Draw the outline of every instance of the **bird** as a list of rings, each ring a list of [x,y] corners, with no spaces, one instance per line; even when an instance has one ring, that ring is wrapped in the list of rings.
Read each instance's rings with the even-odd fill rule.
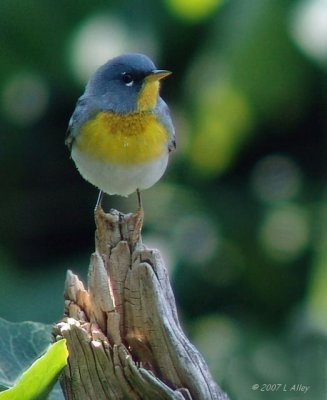
[[[100,190],[96,207],[101,208],[103,194],[127,196],[136,191],[138,200],[138,209],[142,209],[141,191],[154,185],[163,175],[167,167],[169,155],[176,147],[176,135],[169,108],[159,93],[161,80],[171,75],[170,71],[157,68],[151,59],[145,55],[137,53],[127,53],[111,59],[97,69],[86,85],[84,93],[78,99],[73,113],[69,121],[67,135],[65,142],[71,152],[71,156],[81,176]]]

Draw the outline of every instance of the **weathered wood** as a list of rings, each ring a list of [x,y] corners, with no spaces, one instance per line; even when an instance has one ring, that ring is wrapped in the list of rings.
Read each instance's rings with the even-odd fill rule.
[[[213,380],[202,357],[183,333],[178,319],[174,297],[164,263],[159,252],[145,247],[141,239],[141,232],[143,217],[142,213],[124,215],[114,210],[108,215],[99,208],[95,214],[96,227],[95,250],[91,257],[87,291],[77,276],[68,270],[65,288],[65,318],[54,327],[54,335],[56,339],[66,338],[69,351],[69,363],[62,376],[62,385],[66,399],[73,400],[95,399],[100,400],[153,400],[157,399],[168,400],[174,399],[179,400],[228,400],[227,396]]]

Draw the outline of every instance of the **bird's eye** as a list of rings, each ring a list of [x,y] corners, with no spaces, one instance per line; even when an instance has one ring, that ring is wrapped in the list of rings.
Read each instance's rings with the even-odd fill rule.
[[[122,75],[122,79],[126,86],[132,86],[134,82],[132,75],[128,73],[123,73]]]

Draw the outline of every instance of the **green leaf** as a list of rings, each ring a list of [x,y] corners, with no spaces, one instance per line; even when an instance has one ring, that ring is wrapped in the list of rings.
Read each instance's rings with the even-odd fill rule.
[[[12,388],[0,393],[0,400],[38,400],[45,399],[54,385],[60,373],[67,363],[68,353],[65,340],[60,340],[49,347],[46,353],[42,357],[35,361],[29,369],[25,372],[23,374],[15,386]]]
[[[27,321],[18,323],[14,323],[0,318],[0,392],[13,387],[23,372],[27,370],[33,362],[45,353],[52,341],[51,333],[52,327],[51,325]],[[63,394],[59,384],[57,383],[49,396],[49,400],[64,400]]]

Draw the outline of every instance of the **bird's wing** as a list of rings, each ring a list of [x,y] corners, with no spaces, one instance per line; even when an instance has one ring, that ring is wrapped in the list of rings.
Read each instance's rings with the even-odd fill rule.
[[[169,152],[170,152],[176,149],[176,136],[175,131],[171,117],[169,109],[166,103],[160,98],[157,104],[156,111],[157,117],[162,124],[163,124],[166,129],[168,133],[168,148]]]
[[[87,108],[87,99],[83,96],[81,96],[78,100],[76,104],[75,109],[69,121],[67,130],[65,143],[68,147],[70,150],[77,134],[77,131],[81,125],[81,120],[84,119],[83,116],[84,112],[86,112]]]

